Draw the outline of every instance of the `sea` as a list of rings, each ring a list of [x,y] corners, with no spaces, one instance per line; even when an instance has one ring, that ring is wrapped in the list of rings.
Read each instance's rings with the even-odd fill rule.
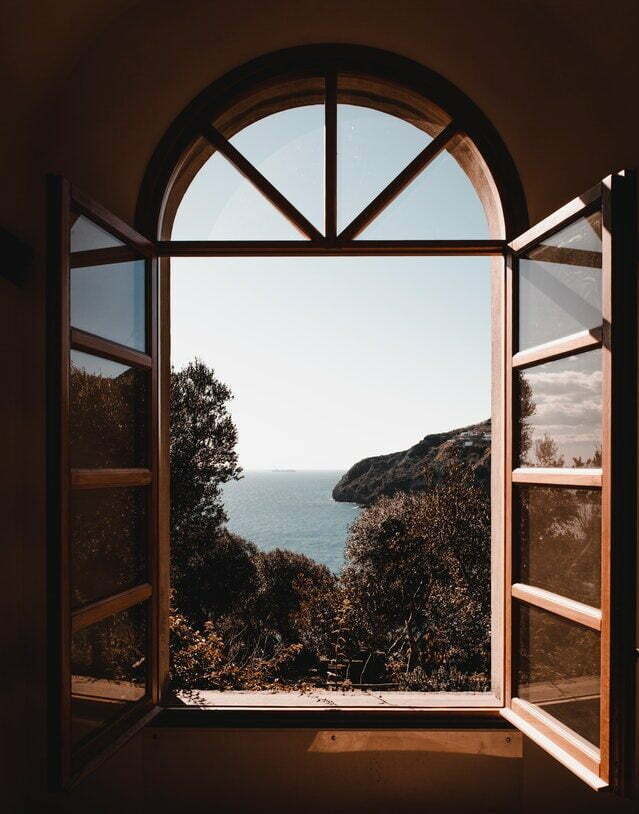
[[[316,561],[324,564],[335,573],[339,573],[344,563],[344,548],[349,528],[361,510],[356,504],[337,502],[332,499],[331,491],[344,473],[340,471],[275,470],[271,471],[245,471],[241,480],[226,484],[222,489],[229,530],[252,542],[265,551],[281,548],[304,554]]]

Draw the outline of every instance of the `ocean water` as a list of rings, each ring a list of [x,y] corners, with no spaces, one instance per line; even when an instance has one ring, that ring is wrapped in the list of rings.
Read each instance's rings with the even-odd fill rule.
[[[229,530],[253,542],[261,549],[267,551],[280,548],[302,553],[327,566],[337,574],[343,565],[343,551],[349,527],[359,514],[360,508],[355,504],[334,502],[331,491],[344,472],[334,471],[247,471],[241,481],[226,484],[223,489],[224,505],[229,519],[228,526]]]

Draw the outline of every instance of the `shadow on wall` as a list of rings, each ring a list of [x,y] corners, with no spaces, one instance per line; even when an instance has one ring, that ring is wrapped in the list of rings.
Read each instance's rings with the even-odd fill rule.
[[[91,777],[68,794],[31,808],[31,812],[58,812],[62,814],[142,814],[147,811],[186,814],[214,811],[218,814],[348,814],[398,814],[424,812],[478,814],[573,814],[629,814],[636,811],[635,804],[604,793],[595,793],[520,734],[509,730],[447,732],[443,731],[234,730],[145,729]]]
[[[403,731],[227,730],[150,729],[144,730],[91,779],[77,787],[55,810],[69,814],[147,812],[203,812],[257,814],[276,812],[283,814],[355,814],[380,814],[427,811],[505,814],[520,810],[521,768],[521,735],[508,730],[482,731]]]
[[[527,814],[560,812],[567,814],[636,814],[638,810],[636,801],[625,800],[605,792],[594,792],[577,778],[529,740],[524,738],[523,782],[522,787],[523,812]]]

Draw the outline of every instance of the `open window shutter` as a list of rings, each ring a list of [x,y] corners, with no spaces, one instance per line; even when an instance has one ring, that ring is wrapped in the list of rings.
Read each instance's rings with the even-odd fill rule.
[[[632,759],[635,636],[636,362],[635,178],[624,172],[608,178],[513,241],[507,270],[506,367],[506,692],[504,717],[591,786],[626,791]]]
[[[157,263],[153,244],[59,177],[49,178],[48,360],[49,424],[48,431],[50,620],[51,686],[50,711],[52,779],[55,785],[68,785],[91,769],[155,713],[159,696],[157,543],[158,375]]]

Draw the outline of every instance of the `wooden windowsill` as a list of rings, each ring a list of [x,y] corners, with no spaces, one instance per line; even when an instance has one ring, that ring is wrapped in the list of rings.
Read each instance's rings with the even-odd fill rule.
[[[324,692],[325,699],[322,703],[306,694],[259,692],[254,693],[206,692],[208,702],[204,704],[194,698],[186,703],[179,698],[169,699],[153,725],[175,727],[302,728],[330,727],[347,729],[360,727],[381,728],[511,728],[500,715],[501,703],[493,694],[433,693],[376,693],[382,698],[374,698],[368,693],[346,692]],[[386,699],[394,694],[396,699],[393,705]]]

